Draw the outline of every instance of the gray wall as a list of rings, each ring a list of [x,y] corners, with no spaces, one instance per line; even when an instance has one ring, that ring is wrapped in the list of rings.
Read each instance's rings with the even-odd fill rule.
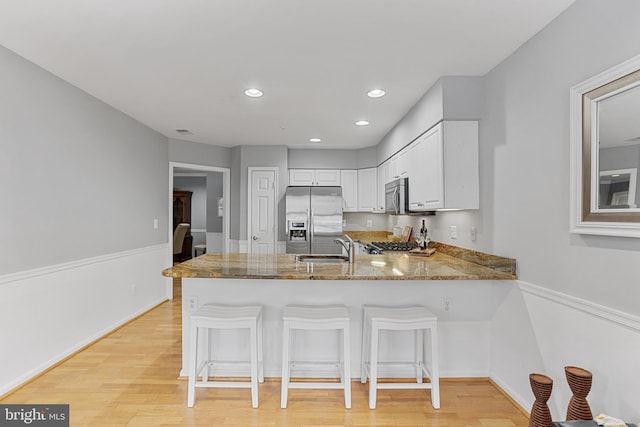
[[[223,232],[223,217],[218,215],[218,198],[223,197],[223,173],[219,172],[208,172],[206,179],[206,231],[211,232],[216,232],[220,233]]]
[[[439,79],[391,130],[379,143],[377,155],[378,164],[382,163],[414,140],[419,136],[443,119],[450,120],[476,120],[481,117],[483,108],[484,84],[482,77],[472,76],[446,76]]]
[[[231,164],[231,150],[230,148],[201,143],[192,142],[178,139],[169,139],[169,160],[173,162],[177,162],[225,168],[229,168]]]
[[[374,146],[361,149],[347,149],[343,150],[337,149],[289,149],[288,154],[289,168],[314,169],[357,169],[373,167],[377,167],[377,147]]]
[[[487,75],[485,113],[480,123],[481,181],[481,211],[456,217],[458,224],[479,224],[481,249],[517,258],[520,278],[524,281],[572,295],[633,314],[639,315],[640,239],[569,234],[569,90],[573,86],[640,53],[640,3],[636,0],[579,0],[562,15]],[[438,214],[444,230],[448,224],[447,216]]]
[[[168,147],[167,138],[0,46],[0,180],[4,203],[0,215],[0,275],[158,244],[167,242],[168,218]],[[153,229],[153,219],[159,219],[159,229]]]

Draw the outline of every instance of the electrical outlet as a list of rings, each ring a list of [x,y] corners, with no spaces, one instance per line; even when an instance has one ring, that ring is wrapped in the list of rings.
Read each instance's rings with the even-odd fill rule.
[[[457,227],[454,225],[452,225],[450,229],[450,235],[451,239],[457,239]]]
[[[198,307],[198,298],[196,296],[192,296],[187,299],[188,306],[187,308],[189,312],[191,312],[196,311]]]
[[[453,307],[453,299],[450,297],[445,297],[443,301],[443,308],[445,312],[451,312]]]
[[[470,234],[471,238],[472,239],[470,240],[475,242],[477,238],[477,228],[475,227],[471,227]]]
[[[372,227],[372,220],[367,220],[367,227],[370,228]]]

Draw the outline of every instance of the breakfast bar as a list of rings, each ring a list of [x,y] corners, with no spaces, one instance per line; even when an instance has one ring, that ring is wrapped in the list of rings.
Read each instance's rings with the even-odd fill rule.
[[[343,304],[348,307],[351,320],[352,377],[359,376],[362,305],[424,305],[439,317],[439,356],[442,376],[484,377],[489,375],[490,357],[490,330],[495,301],[494,287],[510,286],[516,281],[515,260],[432,242],[436,252],[427,257],[402,253],[389,253],[378,255],[356,255],[353,263],[300,262],[294,254],[275,254],[265,255],[208,253],[163,271],[164,276],[182,279],[182,341],[183,359],[181,375],[185,375],[187,370],[188,321],[190,313],[204,304],[262,305],[264,326],[264,371],[266,376],[279,377],[281,372],[282,310],[288,304],[322,305],[327,304]],[[320,331],[294,355],[298,360],[331,358],[338,344]],[[392,360],[405,352],[404,348],[412,345],[411,337],[394,334],[393,340],[381,350],[381,358]],[[249,352],[235,334],[227,337],[231,341],[220,350],[220,359],[243,359]],[[301,376],[325,377],[326,372],[302,372]]]

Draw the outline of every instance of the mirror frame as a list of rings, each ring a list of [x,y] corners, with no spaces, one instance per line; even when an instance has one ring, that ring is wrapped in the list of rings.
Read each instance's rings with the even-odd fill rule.
[[[571,184],[570,192],[571,198],[571,233],[632,237],[640,238],[640,210],[608,212],[597,208],[596,204],[599,181],[598,158],[598,146],[593,140],[593,134],[596,127],[597,112],[594,106],[598,101],[621,91],[629,86],[640,84],[640,54],[575,86],[570,90],[571,148],[570,154]]]

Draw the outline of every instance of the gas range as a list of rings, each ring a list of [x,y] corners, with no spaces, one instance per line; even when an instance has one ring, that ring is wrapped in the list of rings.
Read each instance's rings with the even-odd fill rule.
[[[369,254],[380,254],[386,251],[396,252],[397,251],[409,251],[413,249],[418,247],[418,245],[414,243],[408,242],[373,242],[365,246],[365,248]]]

